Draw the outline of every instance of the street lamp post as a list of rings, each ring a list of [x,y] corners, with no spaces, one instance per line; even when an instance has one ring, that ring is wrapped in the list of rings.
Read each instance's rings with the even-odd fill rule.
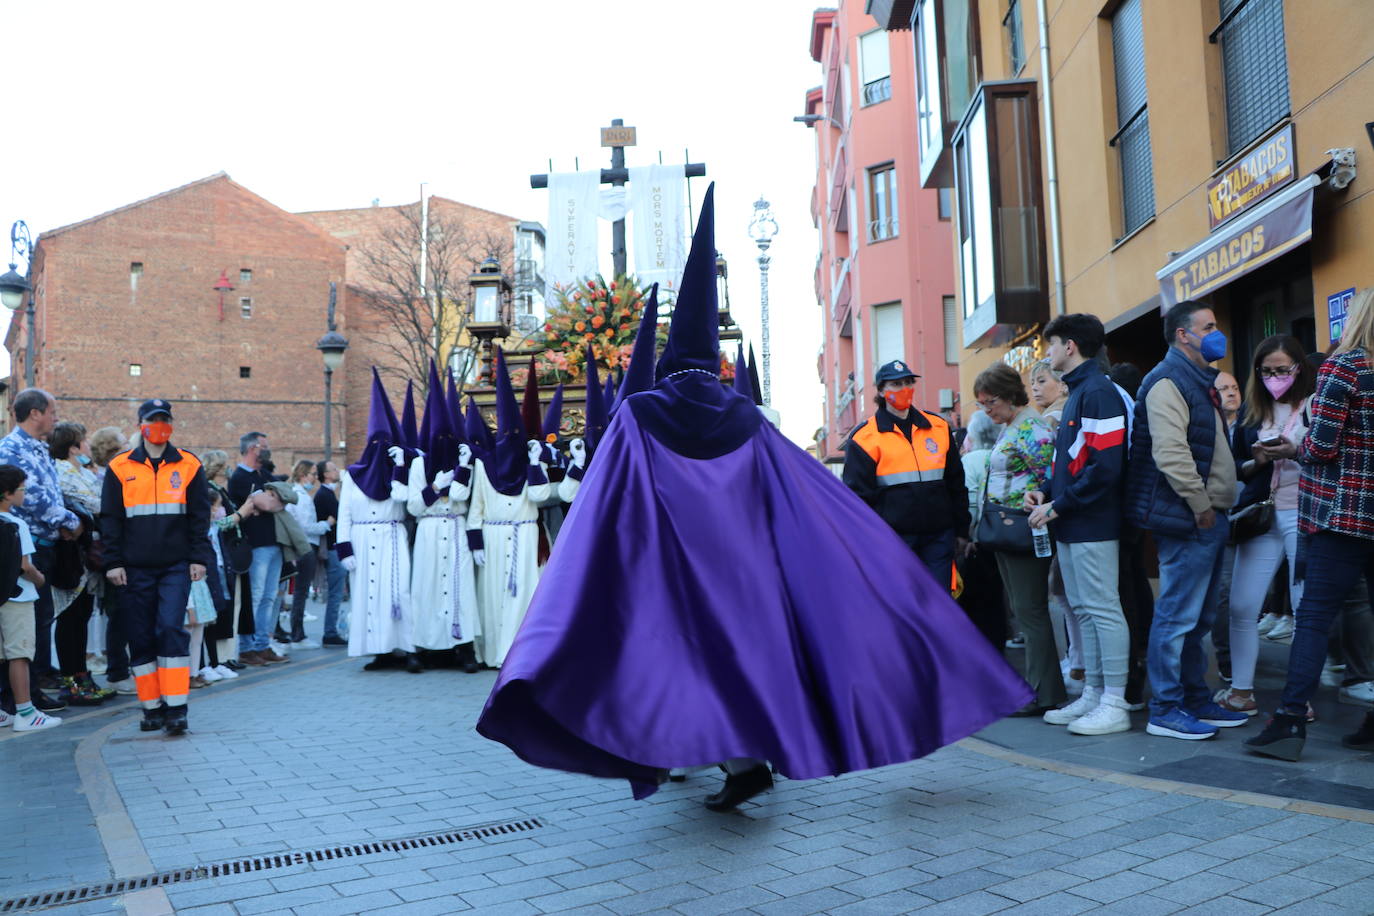
[[[27,331],[25,374],[25,385],[28,389],[34,386],[35,339],[34,334],[35,309],[31,284],[33,243],[27,226],[21,219],[12,225],[11,234],[12,249],[8,272],[0,276],[0,303],[15,312],[27,301],[26,319]],[[26,260],[26,273],[22,276],[17,273],[17,261],[21,256]]]
[[[335,319],[336,298],[337,294],[336,284],[331,281],[327,318],[327,333],[315,344],[323,355],[325,379],[324,457],[326,461],[331,460],[333,451],[332,428],[332,374],[341,364],[348,345],[347,339],[336,330]]]
[[[764,406],[771,406],[771,362],[768,272],[771,259],[767,251],[778,232],[778,225],[772,214],[769,202],[761,197],[754,205],[754,215],[749,225],[749,234],[759,248],[760,292],[761,347],[762,351],[761,381]]]

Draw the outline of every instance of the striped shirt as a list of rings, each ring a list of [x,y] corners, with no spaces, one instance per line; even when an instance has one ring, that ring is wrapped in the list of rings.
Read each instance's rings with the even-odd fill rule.
[[[1374,367],[1364,349],[1353,349],[1330,356],[1319,369],[1316,390],[1311,402],[1311,426],[1300,448],[1299,519],[1303,532],[1327,531],[1374,540]]]

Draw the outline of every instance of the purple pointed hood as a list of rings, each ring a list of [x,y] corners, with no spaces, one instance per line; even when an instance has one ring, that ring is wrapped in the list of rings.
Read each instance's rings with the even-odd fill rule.
[[[753,400],[753,385],[748,365],[745,358],[742,342],[738,347],[735,363],[735,375],[733,387],[735,391]]]
[[[525,430],[520,407],[515,397],[502,350],[496,349],[495,382],[497,414],[497,428],[492,453],[484,463],[489,481],[498,492],[512,496],[519,494],[525,485],[529,465],[527,448],[529,439]]]
[[[640,426],[666,447],[689,458],[706,459],[726,454],[744,444],[763,420],[751,399],[721,385],[720,377],[714,234],[714,184],[707,191],[671,320],[668,344],[657,366],[658,383],[652,390],[631,396],[627,402]]]
[[[763,400],[761,386],[761,377],[759,373],[752,343],[749,345],[748,358],[748,366],[752,389],[752,397],[756,405],[763,406]]]
[[[608,370],[603,391],[603,403],[609,416],[615,409],[619,400],[617,395],[618,387],[612,372]]]
[[[660,380],[670,375],[695,370],[719,379],[720,367],[718,344],[719,317],[714,236],[714,182],[707,189],[674,307],[666,345],[657,365],[655,377]]]
[[[475,457],[485,462],[489,460],[494,447],[494,437],[473,398],[469,396],[463,428],[468,443]]]
[[[431,358],[427,380],[427,390],[425,398],[425,409],[419,425],[418,446],[428,454],[433,423],[437,419],[432,408],[434,404],[434,392],[439,391],[439,404],[446,412],[447,406],[442,395],[442,388],[434,361]]]
[[[450,369],[447,373],[445,400],[452,428],[461,441],[466,441],[467,437],[461,399],[458,394],[455,379]]]
[[[563,396],[564,392],[563,385],[559,383],[545,412],[541,429],[543,441],[550,444],[554,443],[561,435],[561,427],[563,411]]]
[[[407,450],[412,452],[420,447],[414,398],[413,383],[408,380],[401,418],[401,443]]]
[[[457,464],[460,439],[453,425],[452,418],[435,368],[432,363],[422,428],[426,434],[420,442],[425,454],[423,459],[427,482],[432,483],[437,473],[454,469]]]
[[[616,399],[617,403],[623,402],[626,396],[653,388],[658,312],[658,284],[654,284],[650,289],[633,346],[630,363],[623,376]]]
[[[388,454],[389,447],[399,444],[400,433],[395,414],[375,367],[373,373],[366,445],[358,461],[348,466],[348,472],[353,482],[369,499],[382,500],[390,498],[390,485],[395,478],[396,466]]]
[[[608,425],[608,413],[600,380],[598,376],[598,368],[593,356],[591,346],[588,344],[587,353],[586,401],[585,410],[584,442],[589,460]]]

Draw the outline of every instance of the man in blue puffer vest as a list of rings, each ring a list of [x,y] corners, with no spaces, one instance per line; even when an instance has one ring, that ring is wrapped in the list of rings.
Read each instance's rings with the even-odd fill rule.
[[[1153,533],[1159,553],[1160,587],[1146,655],[1152,695],[1148,734],[1193,740],[1214,737],[1218,728],[1244,725],[1249,718],[1222,708],[1212,700],[1205,678],[1207,663],[1201,639],[1211,629],[1228,529],[1226,512],[1235,498],[1235,471],[1214,385],[1217,370],[1207,365],[1226,355],[1226,336],[1217,329],[1214,312],[1203,303],[1185,300],[1173,306],[1165,316],[1164,329],[1170,348],[1164,360],[1147,375],[1138,393],[1127,479],[1126,515],[1129,522]]]

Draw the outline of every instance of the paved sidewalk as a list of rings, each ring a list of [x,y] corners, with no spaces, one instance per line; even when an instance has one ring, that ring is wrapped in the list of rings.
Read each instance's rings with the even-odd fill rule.
[[[775,790],[733,815],[712,815],[699,802],[719,784],[714,773],[667,786],[645,803],[632,801],[627,785],[534,769],[471,730],[495,674],[362,672],[363,661],[317,650],[278,670],[195,692],[189,737],[176,741],[137,732],[135,712],[91,717],[50,732],[0,741],[0,766],[36,787],[43,772],[52,786],[37,810],[25,798],[0,810],[0,828],[8,838],[39,823],[54,837],[22,843],[27,857],[0,860],[0,897],[182,866],[411,836],[501,821],[538,817],[544,826],[506,836],[205,879],[56,909],[61,913],[407,913],[725,913],[1078,913],[1363,913],[1374,898],[1374,823],[1302,812],[1304,803],[1154,782],[1130,774],[1091,778],[1030,765],[981,741],[946,749],[922,761],[834,779],[779,783]],[[130,829],[120,839],[121,811]]]

